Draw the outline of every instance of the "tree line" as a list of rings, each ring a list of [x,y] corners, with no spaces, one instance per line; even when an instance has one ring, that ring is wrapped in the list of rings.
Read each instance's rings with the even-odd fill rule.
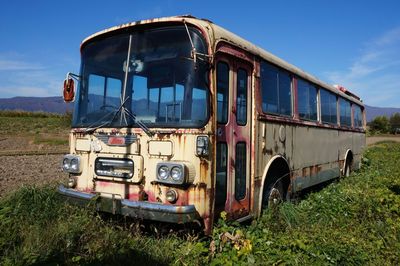
[[[379,116],[375,117],[372,121],[367,124],[369,126],[369,130],[374,134],[385,133],[400,134],[400,113],[393,113],[389,118],[386,116]]]

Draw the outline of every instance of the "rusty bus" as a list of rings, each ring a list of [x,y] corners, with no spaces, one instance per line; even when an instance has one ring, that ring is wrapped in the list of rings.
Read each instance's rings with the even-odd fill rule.
[[[62,167],[69,175],[68,186],[59,186],[59,193],[71,201],[82,203],[95,200],[98,210],[142,219],[178,223],[201,222],[206,233],[210,233],[214,221],[223,210],[229,219],[241,221],[259,216],[263,208],[280,201],[301,190],[331,179],[346,175],[360,167],[361,152],[365,145],[365,117],[363,103],[359,98],[342,87],[328,85],[307,73],[209,21],[188,15],[140,21],[111,28],[94,34],[81,43],[81,69],[79,75],[68,73],[64,86],[64,99],[75,103],[70,140],[70,153],[63,158]],[[76,93],[74,80],[78,80]]]

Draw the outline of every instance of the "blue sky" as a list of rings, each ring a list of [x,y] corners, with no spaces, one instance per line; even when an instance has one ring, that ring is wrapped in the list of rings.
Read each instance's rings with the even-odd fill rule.
[[[0,98],[7,98],[17,96],[61,96],[61,85],[67,71],[78,73],[80,62],[79,46],[82,40],[91,34],[106,28],[124,23],[148,18],[187,14],[209,19],[328,83],[344,85],[357,94],[369,105],[385,107],[400,107],[400,1],[396,0],[375,1],[347,0],[330,1],[326,0],[280,1],[189,1],[178,0],[150,1],[39,1],[27,1],[13,0],[2,3],[0,22]]]

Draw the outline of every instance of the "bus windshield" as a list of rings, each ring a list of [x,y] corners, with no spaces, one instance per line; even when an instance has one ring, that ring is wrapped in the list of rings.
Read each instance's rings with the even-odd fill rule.
[[[176,128],[203,127],[208,120],[209,116],[208,61],[199,59],[195,61],[191,58],[192,52],[192,44],[184,25],[130,32],[92,41],[83,47],[82,52],[81,80],[74,110],[73,127],[137,127],[137,121],[149,127],[172,127]],[[197,53],[206,54],[207,50],[205,42],[200,32],[196,29],[188,27],[190,36]],[[121,113],[121,108],[127,111]]]

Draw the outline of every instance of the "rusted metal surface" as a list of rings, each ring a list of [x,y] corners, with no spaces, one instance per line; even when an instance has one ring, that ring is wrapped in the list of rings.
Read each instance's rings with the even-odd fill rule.
[[[231,71],[230,77],[229,120],[225,125],[217,125],[216,68],[212,67],[209,74],[210,86],[210,119],[202,129],[179,129],[154,128],[154,136],[148,136],[139,128],[122,128],[98,129],[92,134],[87,133],[85,129],[72,129],[70,136],[70,153],[80,155],[84,170],[77,177],[77,191],[100,194],[107,202],[113,202],[116,197],[122,202],[143,203],[156,204],[173,207],[178,213],[189,205],[196,209],[196,215],[173,216],[176,222],[187,222],[198,218],[202,220],[206,234],[211,232],[213,223],[217,213],[214,203],[216,196],[216,142],[226,142],[228,147],[227,170],[227,191],[224,209],[232,220],[259,214],[261,209],[262,195],[266,174],[275,159],[280,159],[288,165],[290,178],[289,191],[294,192],[322,181],[339,176],[344,166],[348,151],[352,151],[354,168],[358,167],[361,160],[361,152],[365,145],[365,130],[326,124],[299,119],[297,102],[293,103],[293,117],[281,117],[262,113],[262,95],[260,87],[260,60],[267,60],[291,72],[295,77],[299,76],[362,106],[361,102],[343,93],[250,43],[208,21],[186,16],[175,17],[148,20],[121,25],[95,34],[84,40],[81,47],[97,37],[138,26],[154,24],[177,24],[185,22],[199,29],[203,34],[208,46],[208,52],[213,67],[219,59],[228,63]],[[190,162],[194,167],[195,176],[193,183],[183,186],[171,186],[157,182],[156,175],[157,164],[164,161]],[[113,158],[128,158],[134,160],[135,176],[132,180],[95,176],[95,161],[99,156]],[[248,72],[247,105],[247,124],[243,126],[236,124],[237,107],[236,102],[236,74],[237,68],[243,68]],[[237,200],[235,196],[235,147],[238,142],[246,142],[246,190],[244,199]],[[196,137],[208,135],[210,142],[210,155],[205,157],[196,157]],[[166,194],[169,189],[174,189],[179,197],[172,203],[166,199]],[[157,212],[154,216],[143,214],[151,219],[163,219],[163,214]],[[293,78],[293,96],[297,97],[297,79]],[[125,210],[126,214],[136,216],[133,210]]]
[[[80,155],[84,164],[83,171],[78,177],[76,190],[92,193],[98,193],[104,198],[109,198],[116,197],[121,200],[125,199],[133,202],[140,201],[145,201],[151,203],[160,203],[165,205],[182,206],[194,205],[199,218],[205,217],[204,222],[207,230],[211,230],[212,226],[210,217],[213,186],[211,176],[212,170],[210,166],[212,165],[210,158],[200,158],[195,156],[196,138],[199,135],[204,135],[204,132],[209,132],[206,127],[200,130],[180,131],[178,134],[175,130],[173,134],[157,134],[151,138],[151,141],[157,141],[160,147],[164,143],[173,143],[174,151],[172,155],[166,158],[164,153],[158,155],[154,153],[149,152],[150,137],[144,134],[138,134],[138,143],[133,143],[140,147],[140,155],[137,154],[137,149],[130,149],[128,144],[126,147],[120,147],[106,143],[100,142],[101,147],[100,151],[93,150],[93,145],[84,144],[90,147],[90,151],[82,151],[82,148],[78,147],[75,140],[78,138],[84,142],[86,141],[90,143],[97,140],[95,135],[71,132],[71,152]],[[174,161],[185,161],[192,162],[195,168],[196,176],[192,185],[180,187],[171,187],[178,193],[178,199],[173,203],[166,201],[166,193],[170,186],[159,184],[156,179],[156,164],[166,159]],[[94,175],[94,160],[99,157],[114,158],[130,158],[134,160],[135,164],[135,172],[141,173],[143,177],[132,184],[132,180],[127,180],[120,178],[110,178]],[[116,134],[116,130],[112,129],[101,129],[106,134]],[[117,132],[122,137],[127,132],[122,129]],[[189,220],[182,217],[181,222]],[[141,162],[136,159],[141,158]]]

